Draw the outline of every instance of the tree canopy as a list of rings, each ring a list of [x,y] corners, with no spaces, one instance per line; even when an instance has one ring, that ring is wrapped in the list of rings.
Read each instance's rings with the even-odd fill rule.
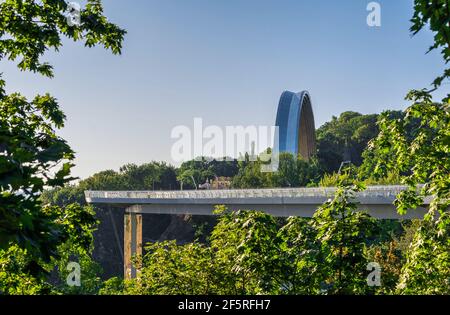
[[[18,92],[7,94],[5,90],[6,82],[0,77],[0,249],[6,249],[16,245],[28,255],[29,262],[27,265],[32,274],[40,273],[42,262],[48,262],[57,255],[58,246],[70,239],[72,231],[66,229],[60,219],[68,214],[53,207],[43,207],[39,198],[44,189],[62,186],[73,179],[70,175],[74,153],[64,139],[57,135],[56,130],[63,127],[66,117],[60,109],[56,98],[48,94],[35,96],[32,100],[28,100]],[[98,0],[89,0],[80,13],[81,23],[76,25],[69,25],[67,17],[68,4],[62,0],[44,0],[40,1],[20,0],[6,0],[0,2],[0,60],[6,59],[16,62],[19,69],[23,71],[32,71],[47,77],[53,77],[53,68],[48,62],[42,61],[45,52],[51,49],[58,51],[61,46],[63,36],[83,43],[88,47],[101,45],[115,54],[120,54],[125,31],[107,20],[103,13],[102,3]],[[88,215],[80,224],[88,223],[92,218]]]

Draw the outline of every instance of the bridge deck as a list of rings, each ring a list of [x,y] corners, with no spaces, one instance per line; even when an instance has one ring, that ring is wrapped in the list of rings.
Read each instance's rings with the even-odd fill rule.
[[[188,214],[211,215],[215,205],[225,205],[231,210],[243,209],[248,210],[260,210],[278,216],[294,216],[311,217],[319,206],[332,197],[336,189],[332,187],[321,187],[317,188],[287,188],[265,189],[211,190],[181,191],[85,191],[87,203],[100,204],[106,204],[127,207],[127,212],[133,213]],[[399,218],[393,203],[398,193],[407,188],[404,186],[369,186],[366,190],[357,194],[356,199],[361,210],[367,210],[371,215],[381,218]],[[425,211],[424,207],[410,212],[404,218],[422,217]],[[426,199],[424,206],[428,205],[430,200]]]
[[[198,191],[86,191],[85,195],[87,203],[100,204],[106,204],[115,206],[126,207],[124,226],[124,275],[127,279],[136,277],[137,271],[132,262],[132,257],[136,255],[142,255],[142,214],[148,213],[159,214],[184,214],[213,215],[214,205],[225,205],[231,210],[257,210],[281,217],[289,216],[312,217],[319,206],[334,196],[335,188],[285,188],[283,189],[216,190]],[[407,188],[403,186],[370,186],[364,191],[356,194],[356,200],[359,204],[359,209],[367,211],[374,217],[386,219],[413,218],[422,218],[429,203],[429,197],[424,202],[423,207],[414,210],[410,210],[406,216],[399,216],[393,204],[397,194]]]

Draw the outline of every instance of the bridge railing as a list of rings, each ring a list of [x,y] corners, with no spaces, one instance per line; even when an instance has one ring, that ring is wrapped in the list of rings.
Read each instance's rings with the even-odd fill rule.
[[[242,198],[288,198],[305,197],[332,196],[336,189],[333,187],[315,187],[313,188],[282,188],[260,189],[243,189],[221,190],[195,190],[173,191],[85,191],[86,200],[105,199],[195,199],[219,199]],[[406,186],[398,186],[370,186],[362,192],[358,193],[358,197],[389,197],[397,195],[401,191],[406,189]]]

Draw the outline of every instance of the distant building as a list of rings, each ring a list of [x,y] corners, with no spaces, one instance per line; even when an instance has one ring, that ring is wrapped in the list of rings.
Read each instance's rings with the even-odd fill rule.
[[[279,135],[278,152],[287,152],[291,153],[295,156],[301,155],[304,159],[309,160],[316,151],[316,145],[315,126],[310,95],[307,91],[296,93],[286,91],[281,94],[277,113],[276,124],[279,128]]]
[[[229,189],[231,188],[232,178],[230,177],[218,177],[216,178],[215,178],[211,185],[211,188],[214,189]]]
[[[232,179],[231,177],[218,177],[216,176],[214,180],[207,179],[205,183],[198,186],[199,189],[207,190],[211,190],[211,189],[215,190],[226,189],[231,189]]]

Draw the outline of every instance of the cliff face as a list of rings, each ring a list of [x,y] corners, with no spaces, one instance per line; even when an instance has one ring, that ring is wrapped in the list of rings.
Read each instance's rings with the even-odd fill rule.
[[[94,249],[93,256],[94,260],[102,266],[103,270],[102,278],[106,280],[112,277],[123,277],[123,260],[124,216],[125,208],[103,206],[96,208],[97,217],[100,222],[98,229],[94,234]],[[196,216],[195,219],[187,215],[145,214],[143,217],[143,238],[144,248],[146,243],[160,241],[171,240],[175,240],[180,244],[191,242],[199,236],[196,233],[196,227],[206,224],[206,230],[209,230],[214,225],[215,219],[211,217]],[[201,236],[199,240],[204,241]]]

